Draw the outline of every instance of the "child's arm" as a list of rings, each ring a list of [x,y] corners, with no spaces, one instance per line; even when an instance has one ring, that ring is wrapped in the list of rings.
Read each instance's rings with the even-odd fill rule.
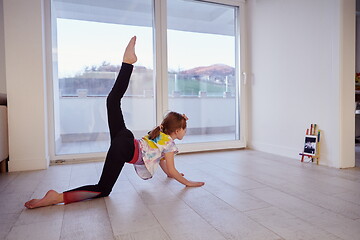
[[[170,177],[171,177],[167,169],[166,164],[166,160],[165,159],[161,159],[159,164],[162,169],[167,176]]]
[[[174,162],[174,152],[167,152],[169,153],[165,153],[166,171],[168,172],[167,174],[174,178],[179,182],[189,187],[199,187],[204,185],[204,182],[196,182],[190,181],[185,178],[176,170]]]
[[[161,158],[159,165],[160,163],[160,166],[166,175],[170,178],[172,178],[172,177],[168,171],[167,169],[166,162],[165,158],[163,158],[162,160]],[[183,176],[185,175],[183,173],[179,173]]]

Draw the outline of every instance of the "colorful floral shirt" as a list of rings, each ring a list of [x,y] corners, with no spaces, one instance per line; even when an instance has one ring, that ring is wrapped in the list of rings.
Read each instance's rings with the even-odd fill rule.
[[[178,149],[173,139],[168,135],[164,133],[160,132],[160,134],[156,139],[150,140],[148,135],[139,140],[139,149],[140,153],[139,156],[139,160],[133,165],[138,175],[143,179],[150,179],[154,174],[159,164],[161,159],[164,158],[164,154],[170,152],[178,153]]]

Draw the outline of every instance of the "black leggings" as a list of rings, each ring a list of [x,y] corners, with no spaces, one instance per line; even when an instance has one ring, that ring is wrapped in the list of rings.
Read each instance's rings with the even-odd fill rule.
[[[121,100],[128,87],[131,74],[134,66],[123,62],[121,68],[114,85],[107,98],[107,105],[108,123],[110,132],[111,144],[107,154],[101,176],[97,185],[87,185],[70,190],[63,193],[64,199],[64,203],[67,204],[73,202],[81,201],[86,199],[104,197],[109,195],[125,163],[131,161],[134,154],[134,137],[131,131],[126,128],[121,108]]]

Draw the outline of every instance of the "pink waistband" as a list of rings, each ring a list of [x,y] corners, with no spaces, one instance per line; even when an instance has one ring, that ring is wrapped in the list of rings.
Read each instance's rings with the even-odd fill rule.
[[[137,162],[137,161],[139,157],[139,143],[137,139],[134,139],[134,154],[132,160],[129,162],[127,163],[134,164]]]

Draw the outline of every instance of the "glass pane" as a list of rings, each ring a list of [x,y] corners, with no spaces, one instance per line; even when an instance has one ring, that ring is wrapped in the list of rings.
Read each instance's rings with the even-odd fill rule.
[[[107,96],[113,85],[120,67],[124,50],[130,38],[136,34],[138,38],[136,49],[139,60],[135,65],[129,87],[122,101],[122,108],[127,126],[134,134],[138,138],[142,136],[155,125],[155,107],[153,81],[153,37],[152,33],[153,11],[152,0],[127,0],[122,1],[112,0],[98,1],[86,0],[82,1],[72,0],[53,0],[52,4],[53,22],[54,94],[54,111],[56,155],[98,152],[106,152],[109,146],[109,135],[105,102]]]
[[[168,4],[168,28],[167,32],[168,48],[168,83],[169,109],[187,114],[189,118],[187,135],[182,142],[184,143],[238,140],[239,133],[236,126],[238,113],[236,109],[237,93],[236,89],[237,83],[235,75],[236,70],[235,61],[235,31],[236,7],[198,1],[180,0],[170,0]]]

